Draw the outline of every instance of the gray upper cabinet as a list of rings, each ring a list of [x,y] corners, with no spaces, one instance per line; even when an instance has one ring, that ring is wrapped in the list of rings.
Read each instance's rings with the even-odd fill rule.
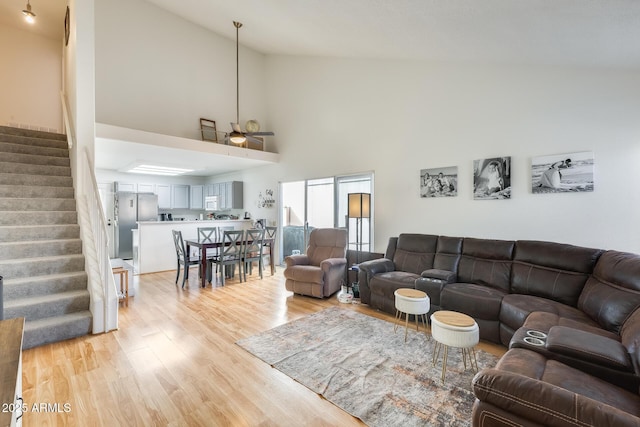
[[[190,185],[177,185],[173,184],[175,185],[171,185],[171,207],[174,209],[189,209]]]
[[[243,182],[234,181],[225,183],[226,197],[227,209],[243,209]]]
[[[232,182],[227,182],[211,184],[206,185],[205,192],[207,196],[218,196],[218,210],[243,209],[243,182],[239,181],[234,181]]]
[[[190,185],[190,209],[197,209],[199,210],[204,209],[204,185]]]

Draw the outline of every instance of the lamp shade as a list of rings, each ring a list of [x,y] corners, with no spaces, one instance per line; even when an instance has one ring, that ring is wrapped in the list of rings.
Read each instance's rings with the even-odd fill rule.
[[[348,193],[348,218],[370,218],[370,193]]]

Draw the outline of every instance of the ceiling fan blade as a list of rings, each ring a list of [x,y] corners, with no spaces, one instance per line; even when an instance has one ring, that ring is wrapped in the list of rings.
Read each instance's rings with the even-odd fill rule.
[[[242,131],[240,125],[238,123],[234,123],[232,122],[230,123],[232,128],[233,132],[242,133]]]
[[[245,136],[247,139],[247,141],[257,144],[262,144],[265,142],[252,136],[248,134],[245,134]]]
[[[275,135],[274,132],[248,132],[244,134],[246,135],[255,136],[273,136]]]

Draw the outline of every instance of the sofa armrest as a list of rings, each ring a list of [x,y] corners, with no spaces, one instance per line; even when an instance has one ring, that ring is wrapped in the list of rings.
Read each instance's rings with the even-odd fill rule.
[[[358,264],[359,268],[358,279],[361,302],[364,304],[369,304],[371,293],[369,285],[370,280],[372,279],[374,275],[391,271],[394,271],[395,267],[393,261],[387,258],[379,258]]]
[[[299,254],[301,255],[292,255],[285,257],[284,262],[285,260],[286,267],[291,267],[297,265],[309,265],[309,260],[308,256],[304,254]]]
[[[626,348],[619,342],[610,338],[580,330],[570,328],[563,326],[553,326],[549,331],[547,338],[546,347],[548,351],[562,355],[618,370],[630,372],[634,372],[634,368]]]
[[[324,272],[330,271],[336,268],[343,268],[345,267],[347,262],[346,258],[329,258],[324,260],[320,262],[320,267]]]
[[[568,390],[540,380],[516,373],[493,368],[481,370],[473,379],[472,384],[474,393],[479,400],[490,403],[499,408],[527,419],[532,420],[541,425],[558,427],[593,426],[638,426],[639,418],[619,409]]]
[[[455,282],[457,278],[457,274],[447,270],[429,269],[422,272],[420,278],[416,279],[415,284],[415,288],[427,293],[429,296],[431,305],[436,309],[439,309],[440,305],[440,295],[446,284]]]
[[[454,283],[457,279],[457,274],[454,272],[446,270],[434,269],[429,269],[421,272],[421,277],[424,278],[439,280],[445,283]]]
[[[367,261],[359,264],[360,271],[365,271],[369,279],[370,278],[377,274],[393,271],[395,270],[395,266],[392,260],[385,258],[378,259]]]

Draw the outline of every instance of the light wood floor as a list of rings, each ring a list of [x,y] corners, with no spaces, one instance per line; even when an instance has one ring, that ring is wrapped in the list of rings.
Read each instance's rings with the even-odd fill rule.
[[[365,305],[341,305],[334,296],[325,300],[293,295],[285,290],[281,267],[273,278],[268,273],[262,281],[255,275],[243,284],[234,279],[224,285],[200,289],[196,269],[192,268],[188,285],[184,291],[174,284],[175,271],[135,276],[139,286],[139,293],[129,301],[129,307],[120,307],[119,330],[105,334],[94,335],[23,351],[23,398],[29,410],[22,418],[25,426],[212,426],[363,426],[361,422],[234,344],[236,341],[334,305],[338,305],[391,321],[394,316],[372,310]],[[479,347],[497,355],[505,353],[502,347],[481,343]]]

